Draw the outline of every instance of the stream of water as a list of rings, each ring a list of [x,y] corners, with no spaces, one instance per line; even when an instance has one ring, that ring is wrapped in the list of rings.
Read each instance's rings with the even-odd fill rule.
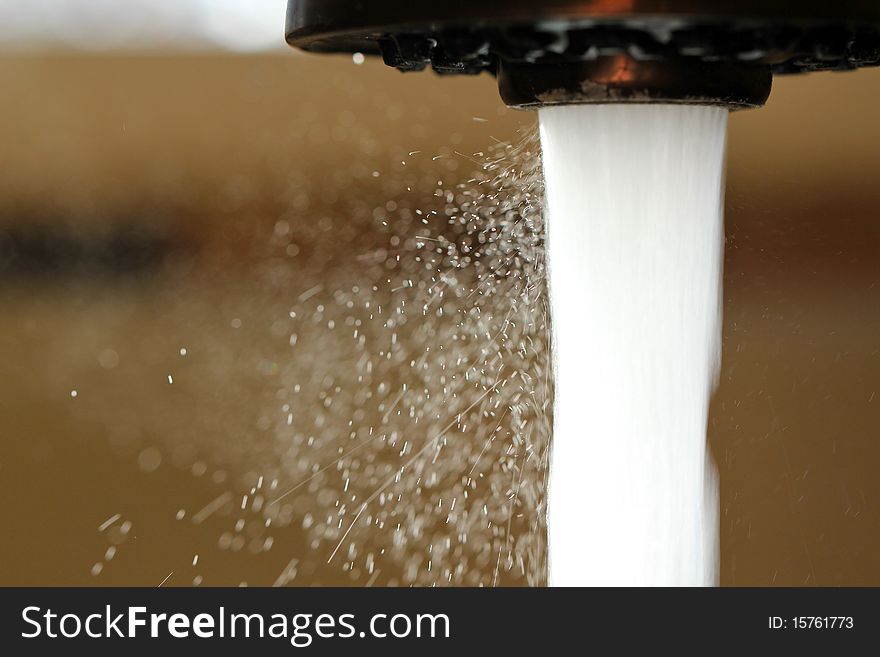
[[[707,410],[719,363],[723,226],[722,212],[725,136],[728,111],[717,107],[657,105],[587,105],[541,109],[540,118],[546,189],[547,256],[552,314],[556,389],[548,507],[550,578],[553,585],[714,585],[717,579],[717,487],[714,467],[706,445]]]

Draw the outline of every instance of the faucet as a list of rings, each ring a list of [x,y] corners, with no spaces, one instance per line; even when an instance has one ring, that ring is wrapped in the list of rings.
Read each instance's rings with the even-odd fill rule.
[[[447,0],[431,2],[408,0],[289,0],[285,38],[290,45],[316,53],[357,53],[381,56],[386,64],[402,71],[417,71],[430,67],[439,74],[478,74],[486,71],[496,77],[502,99],[510,107],[532,109],[551,105],[593,103],[659,103],[720,105],[732,109],[760,107],[768,100],[773,76],[824,70],[847,70],[880,65],[880,3],[875,0],[708,0]]]

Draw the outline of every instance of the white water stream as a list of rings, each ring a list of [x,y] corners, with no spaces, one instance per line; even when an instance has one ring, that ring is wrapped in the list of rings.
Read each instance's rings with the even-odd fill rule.
[[[541,109],[540,119],[547,199],[547,245],[556,374],[555,412],[549,495],[550,577],[553,585],[714,585],[717,579],[717,485],[706,443],[707,411],[719,360],[723,227],[722,212],[726,109],[711,107],[660,105],[587,105]]]

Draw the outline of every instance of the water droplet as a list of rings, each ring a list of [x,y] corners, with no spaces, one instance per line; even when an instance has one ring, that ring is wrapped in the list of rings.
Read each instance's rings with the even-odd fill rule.
[[[160,466],[162,459],[161,453],[154,447],[148,447],[141,451],[138,456],[138,464],[141,470],[146,473],[150,473],[155,471]]]

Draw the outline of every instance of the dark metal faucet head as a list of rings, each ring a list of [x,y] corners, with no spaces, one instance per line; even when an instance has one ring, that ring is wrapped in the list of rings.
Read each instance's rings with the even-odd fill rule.
[[[769,94],[773,75],[823,70],[845,70],[880,65],[880,1],[871,0],[650,0],[450,0],[429,3],[412,0],[289,0],[286,35],[289,44],[313,52],[358,52],[381,55],[387,64],[406,72],[430,67],[441,74],[475,74],[487,71],[496,75],[503,100],[510,106],[528,108],[556,104],[634,102],[715,104],[736,108],[762,106]]]

